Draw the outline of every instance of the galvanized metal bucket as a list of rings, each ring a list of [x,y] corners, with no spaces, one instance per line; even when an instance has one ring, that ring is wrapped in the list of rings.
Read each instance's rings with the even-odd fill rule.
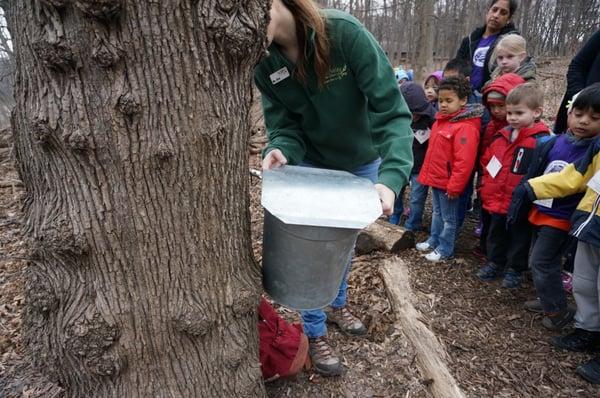
[[[373,185],[368,179],[357,177],[347,172],[291,166],[284,167],[263,172],[262,204],[265,209],[263,239],[263,285],[266,291],[275,301],[292,309],[303,310],[322,308],[331,303],[337,295],[348,262],[351,256],[358,232],[378,218],[381,213],[381,205]]]

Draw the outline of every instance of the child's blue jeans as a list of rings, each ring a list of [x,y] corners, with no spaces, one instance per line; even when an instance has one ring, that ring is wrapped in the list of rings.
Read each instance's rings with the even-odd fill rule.
[[[421,184],[417,181],[418,173],[412,173],[410,177],[410,195],[409,202],[410,214],[407,219],[404,226],[407,230],[418,231],[422,229],[422,220],[424,209],[429,187]],[[390,219],[390,223],[395,224],[399,224],[400,219],[404,211],[403,200],[405,188],[403,188],[398,198],[395,200],[394,211]]]
[[[323,309],[316,309],[318,310],[301,311],[301,315],[303,322],[304,331],[308,338],[324,337],[327,333],[326,321],[327,317]],[[357,176],[367,178],[376,184],[378,173],[378,169],[382,159],[377,159],[372,162],[359,167],[349,172]],[[331,307],[340,308],[346,306],[347,286],[347,281],[351,266],[351,258],[347,264],[344,276],[339,289],[338,295],[330,305]],[[304,160],[299,166],[312,167],[317,167]]]
[[[449,199],[445,191],[437,188],[432,188],[432,199],[433,209],[430,238],[426,241],[439,252],[444,259],[454,255],[455,240],[458,232],[458,217],[459,199]]]
[[[407,230],[418,231],[422,229],[422,220],[424,209],[429,187],[421,184],[417,181],[418,173],[412,173],[410,179],[411,188],[410,199],[410,213],[406,221],[404,226]]]

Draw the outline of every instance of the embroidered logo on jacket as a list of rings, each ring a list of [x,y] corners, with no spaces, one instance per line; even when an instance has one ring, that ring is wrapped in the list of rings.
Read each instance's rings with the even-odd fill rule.
[[[327,76],[325,80],[325,84],[329,84],[342,79],[346,76],[348,75],[347,65],[344,64],[343,66],[331,67]]]

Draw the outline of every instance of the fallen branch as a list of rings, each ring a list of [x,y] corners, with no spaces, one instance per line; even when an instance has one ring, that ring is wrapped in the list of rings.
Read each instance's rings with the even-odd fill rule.
[[[415,309],[411,302],[412,293],[408,277],[408,268],[400,258],[385,259],[383,265],[380,269],[391,302],[397,316],[397,321],[403,332],[417,350],[417,361],[425,379],[432,382],[427,384],[427,388],[434,398],[440,397],[466,397],[460,388],[448,369],[445,362],[448,357],[442,345],[433,333],[422,321],[423,317],[421,313]]]
[[[398,253],[407,249],[415,246],[415,238],[414,233],[405,230],[404,228],[394,225],[382,220],[378,220],[359,233],[357,240],[355,249],[357,254],[361,255],[370,253],[379,250],[394,253]]]

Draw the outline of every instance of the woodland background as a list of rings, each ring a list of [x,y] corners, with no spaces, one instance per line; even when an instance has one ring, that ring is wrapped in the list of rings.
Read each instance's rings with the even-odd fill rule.
[[[416,69],[441,68],[446,61],[454,55],[462,38],[478,26],[482,25],[489,1],[472,0],[318,0],[323,7],[345,10],[357,17],[370,30],[383,46],[394,66],[402,64]],[[527,40],[529,53],[537,57],[570,57],[592,33],[600,27],[600,0],[520,0],[518,10],[513,19],[520,31]],[[13,106],[12,91],[13,52],[3,13],[0,6],[0,129],[8,127],[10,110]],[[424,49],[429,53],[429,46],[432,54],[419,53],[419,49]],[[430,40],[431,46],[424,45]]]

